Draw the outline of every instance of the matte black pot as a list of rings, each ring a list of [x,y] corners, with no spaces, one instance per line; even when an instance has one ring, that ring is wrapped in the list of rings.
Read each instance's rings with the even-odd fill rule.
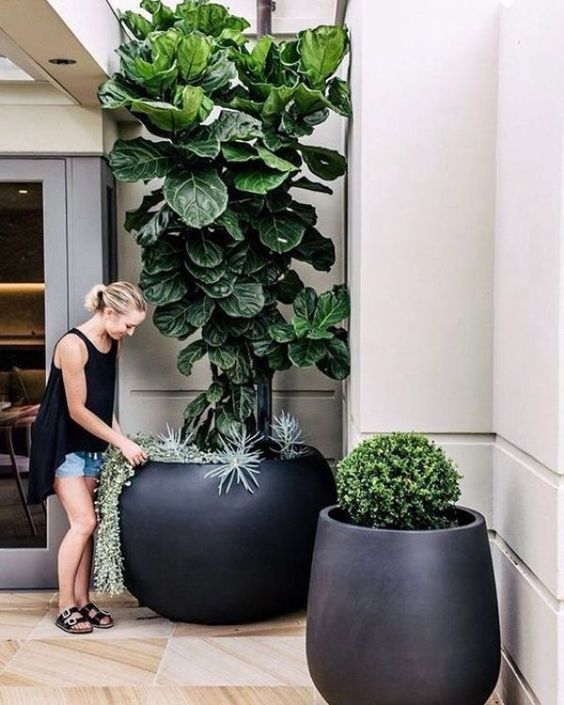
[[[210,624],[229,624],[257,621],[304,607],[306,602],[317,521],[320,509],[337,501],[333,474],[322,455],[313,448],[308,454],[293,460],[271,459],[261,462],[258,488],[252,494],[235,484],[228,494],[219,495],[217,478],[203,478],[212,465],[162,463],[150,461],[137,472],[132,484],[124,489],[120,502],[122,543],[126,586],[142,604],[173,620]]]
[[[312,680],[329,705],[484,705],[496,685],[500,664],[500,632],[495,583],[485,521],[482,515],[470,509],[457,507],[459,526],[451,529],[420,531],[383,530],[359,527],[346,522],[345,514],[337,507],[329,507],[320,513],[308,603],[307,640],[307,658]]]

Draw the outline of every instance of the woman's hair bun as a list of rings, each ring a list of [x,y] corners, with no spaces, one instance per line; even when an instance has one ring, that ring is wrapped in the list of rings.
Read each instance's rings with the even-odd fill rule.
[[[104,305],[103,295],[106,288],[105,284],[97,284],[88,292],[85,298],[84,304],[86,309],[89,311],[95,312],[99,310],[103,310],[105,303]]]

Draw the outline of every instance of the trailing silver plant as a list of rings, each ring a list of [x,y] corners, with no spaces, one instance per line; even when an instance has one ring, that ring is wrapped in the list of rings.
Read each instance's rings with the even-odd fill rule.
[[[263,457],[262,453],[256,446],[261,437],[260,433],[250,434],[244,427],[239,430],[233,430],[222,438],[222,448],[217,452],[219,467],[214,468],[206,473],[204,477],[219,477],[218,491],[221,495],[223,488],[228,493],[234,481],[242,485],[248,492],[253,493],[251,482],[258,488],[259,484],[256,477],[260,472],[258,468]]]
[[[307,453],[307,449],[300,425],[297,419],[292,415],[282,411],[280,416],[274,418],[272,425],[272,434],[270,437],[278,446],[277,450],[283,459],[294,459]]]
[[[130,485],[136,470],[116,447],[110,446],[105,454],[94,502],[98,525],[94,561],[94,585],[96,590],[113,595],[123,593],[125,589],[123,574],[123,559],[121,545],[119,499],[124,487]],[[152,460],[171,463],[220,463],[221,454],[213,452],[203,452],[193,444],[191,436],[182,439],[181,430],[175,431],[167,425],[167,430],[165,434],[148,435],[138,434],[133,440],[141,446]]]

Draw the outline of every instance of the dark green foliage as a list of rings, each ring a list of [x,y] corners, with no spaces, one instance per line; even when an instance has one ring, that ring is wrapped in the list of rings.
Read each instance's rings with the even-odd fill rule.
[[[336,476],[339,504],[355,524],[368,527],[396,529],[438,529],[450,526],[453,518],[449,514],[460,495],[459,484],[460,476],[453,461],[447,457],[442,449],[423,435],[415,433],[390,433],[375,436],[362,442],[346,457],[338,463]]]
[[[185,0],[171,9],[158,0],[141,0],[142,13],[126,12],[120,16],[133,38],[119,46],[120,70],[101,86],[97,95],[104,109],[130,109],[155,138],[117,139],[109,159],[116,178],[127,182],[161,180],[136,209],[127,213],[125,225],[142,249],[142,270],[139,283],[148,301],[156,305],[152,320],[162,334],[182,340],[198,335],[178,353],[178,370],[189,376],[196,361],[207,356],[212,372],[212,385],[186,408],[184,431],[195,430],[200,446],[216,446],[222,433],[255,428],[256,381],[270,381],[276,370],[315,365],[330,378],[343,379],[349,374],[349,360],[346,330],[337,326],[349,316],[347,289],[342,285],[320,295],[304,285],[293,267],[295,259],[327,272],[335,262],[334,244],[315,229],[317,218],[315,207],[299,201],[299,189],[332,193],[324,183],[306,177],[303,167],[321,181],[337,179],[346,172],[346,159],[334,150],[299,141],[334,112],[347,117],[352,113],[348,83],[333,75],[348,51],[348,32],[341,27],[323,26],[301,32],[296,39],[278,41],[266,35],[249,50],[245,19],[231,15],[224,6],[204,0]],[[279,310],[281,304],[292,304],[295,316],[287,321]]]

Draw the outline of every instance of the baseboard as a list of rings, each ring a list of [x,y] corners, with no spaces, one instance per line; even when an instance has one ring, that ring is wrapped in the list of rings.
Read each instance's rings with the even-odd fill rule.
[[[500,677],[496,688],[496,692],[501,699],[504,705],[542,705],[532,692],[528,685],[522,676],[518,671],[509,656],[502,650]]]

